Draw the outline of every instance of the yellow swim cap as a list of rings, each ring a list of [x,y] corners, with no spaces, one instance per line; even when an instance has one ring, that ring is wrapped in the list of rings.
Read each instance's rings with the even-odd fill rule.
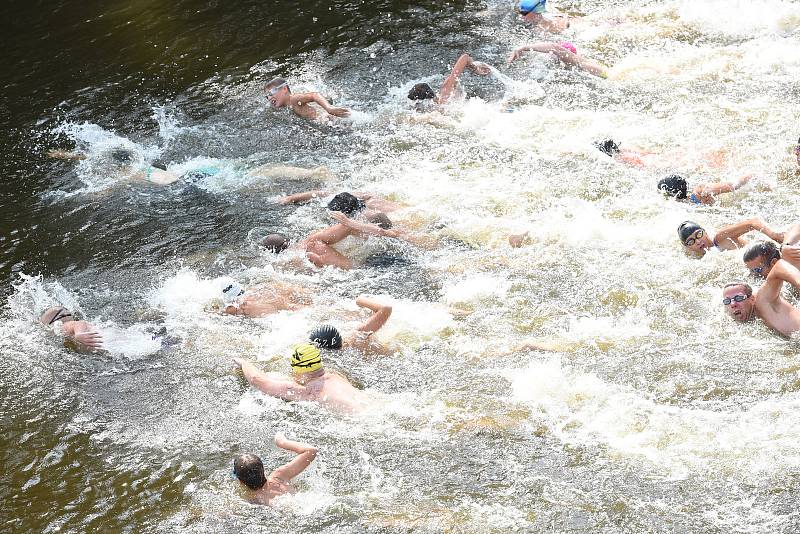
[[[321,352],[319,348],[315,345],[307,343],[303,343],[293,347],[293,352],[290,363],[295,374],[302,374],[316,371],[322,368]]]

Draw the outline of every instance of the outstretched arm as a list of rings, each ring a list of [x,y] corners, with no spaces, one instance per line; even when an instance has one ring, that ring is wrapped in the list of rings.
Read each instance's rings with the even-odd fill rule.
[[[512,248],[521,248],[529,239],[529,232],[527,231],[521,234],[514,234],[510,235],[508,239],[509,243]]]
[[[278,199],[278,203],[284,205],[301,203],[306,202],[318,197],[326,196],[328,192],[320,190],[313,190],[282,197]]]
[[[697,185],[694,189],[695,194],[701,197],[709,196],[713,197],[719,194],[732,192],[744,186],[753,178],[752,174],[744,176],[733,182],[703,183]]]
[[[72,160],[76,161],[79,160],[83,160],[87,159],[87,155],[83,153],[79,152],[72,152],[58,149],[54,149],[47,152],[48,157],[55,159]]]
[[[95,326],[84,321],[74,321],[63,324],[62,331],[67,339],[72,340],[83,349],[96,350],[101,350],[103,347],[103,340],[102,336]]]
[[[322,242],[323,244],[330,245],[338,243],[353,233],[353,230],[349,227],[343,224],[337,224],[330,227],[322,229],[312,233],[304,242],[309,243],[316,241]]]
[[[471,56],[465,53],[460,56],[456,62],[450,74],[443,84],[437,100],[439,104],[445,104],[450,100],[455,92],[458,82],[465,69],[469,69],[476,74],[481,75],[485,75],[489,73],[490,69],[486,64],[479,62],[475,62]]]
[[[291,480],[303,472],[314,460],[318,452],[318,449],[308,444],[301,442],[287,439],[283,434],[277,433],[274,439],[276,445],[280,448],[297,454],[298,456],[288,463],[274,470],[269,477],[275,477],[287,482]]]
[[[552,54],[563,63],[567,65],[576,67],[596,76],[606,78],[607,74],[606,68],[598,62],[584,58],[556,43],[544,42],[540,42],[534,44],[522,46],[513,52],[508,61],[510,63],[519,58],[523,52],[530,51]]]
[[[376,332],[384,325],[391,315],[392,309],[391,305],[384,304],[374,299],[362,295],[356,300],[356,304],[360,307],[369,309],[373,312],[367,321],[357,328],[357,331],[371,334]]]
[[[374,224],[360,222],[349,218],[344,214],[340,212],[332,212],[331,217],[341,224],[354,231],[364,234],[386,237],[398,238],[398,233],[392,230],[386,230]]]
[[[233,358],[234,363],[240,368],[246,380],[252,385],[261,391],[271,396],[287,400],[302,400],[305,395],[305,387],[287,380],[278,380],[257,369],[253,364],[240,358]]]
[[[339,117],[346,117],[350,115],[350,110],[343,107],[334,107],[319,93],[316,92],[312,93],[308,93],[297,95],[296,103],[301,104],[308,104],[312,102],[317,104],[329,114]]]
[[[797,289],[800,289],[800,270],[784,260],[778,260],[769,272],[765,283],[758,292],[758,301],[765,303],[772,304],[776,302],[780,297],[781,290],[784,282],[787,282]]]
[[[744,221],[723,227],[716,234],[714,239],[717,245],[724,246],[723,243],[727,240],[736,247],[742,247],[746,245],[746,241],[740,237],[750,231],[754,230],[760,232],[774,240],[781,242],[783,238],[783,234],[772,230],[761,218],[752,218]]]

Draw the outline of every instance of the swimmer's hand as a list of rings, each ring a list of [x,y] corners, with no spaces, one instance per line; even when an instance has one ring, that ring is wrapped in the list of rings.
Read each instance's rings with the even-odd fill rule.
[[[350,220],[343,212],[337,211],[331,211],[330,214],[331,218],[340,223],[346,225]]]
[[[528,50],[528,48],[523,46],[513,51],[513,52],[509,57],[507,61],[509,64],[520,58],[524,52]]]
[[[508,239],[509,243],[512,248],[521,248],[527,241],[529,236],[529,232],[523,232],[525,233],[514,235],[510,235]]]
[[[276,446],[282,449],[286,449],[290,442],[289,441],[282,432],[277,432],[274,437],[274,442]]]
[[[237,368],[238,369],[242,369],[243,365],[247,362],[246,361],[240,358],[234,358],[232,359]]]
[[[73,336],[74,341],[87,348],[96,350],[101,349],[103,344],[103,340],[102,336],[99,332],[94,331],[90,332],[84,332],[78,333]]]
[[[331,115],[338,117],[346,117],[350,116],[351,112],[347,108],[337,107],[329,107],[326,111]]]
[[[491,67],[485,63],[481,62],[477,62],[473,61],[470,65],[471,70],[476,74],[483,76],[487,75],[491,73]]]
[[[800,265],[800,246],[790,245],[783,245],[781,248],[781,258],[794,265]]]

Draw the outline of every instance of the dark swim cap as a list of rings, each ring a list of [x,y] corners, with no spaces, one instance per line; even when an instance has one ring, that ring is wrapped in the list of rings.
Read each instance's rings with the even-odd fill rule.
[[[620,152],[619,145],[614,141],[608,138],[607,140],[595,142],[594,145],[598,150],[611,157]]]
[[[338,330],[334,326],[329,325],[318,326],[314,331],[312,331],[309,337],[312,342],[317,344],[320,348],[338,349],[342,349],[342,338]]]
[[[289,244],[289,239],[285,236],[281,234],[271,234],[262,240],[262,245],[268,250],[277,254],[288,248]]]
[[[407,97],[411,100],[422,100],[433,99],[437,96],[430,85],[426,83],[418,83],[410,90]]]
[[[697,224],[691,221],[684,221],[678,228],[678,232],[679,238],[682,243],[685,243],[688,238],[698,230],[703,228]]]
[[[669,175],[658,182],[658,189],[671,197],[682,200],[687,198],[687,184],[685,179],[679,175]]]
[[[365,203],[353,195],[347,192],[342,192],[333,197],[333,199],[328,203],[327,208],[332,211],[338,211],[348,215],[355,213],[361,210],[365,207]]]
[[[385,230],[391,229],[393,225],[392,221],[389,218],[385,213],[380,212],[376,213],[369,217],[368,221],[373,224]]]

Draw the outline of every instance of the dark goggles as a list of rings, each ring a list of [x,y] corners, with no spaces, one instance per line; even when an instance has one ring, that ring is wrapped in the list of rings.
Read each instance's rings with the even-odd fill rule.
[[[687,239],[684,243],[685,246],[689,247],[694,245],[697,241],[703,237],[705,233],[703,229],[699,229]]]
[[[738,294],[733,297],[729,297],[723,298],[723,304],[726,306],[730,305],[733,302],[742,302],[748,298],[747,296],[742,294]]]

